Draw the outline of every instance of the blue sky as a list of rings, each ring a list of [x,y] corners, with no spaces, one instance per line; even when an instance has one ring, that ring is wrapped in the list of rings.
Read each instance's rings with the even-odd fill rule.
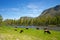
[[[42,11],[43,12],[46,8],[47,9],[51,7],[53,7],[57,5],[60,5],[60,0],[0,0],[0,15],[2,15],[4,19],[18,19],[23,16],[34,17],[36,17],[40,15]]]

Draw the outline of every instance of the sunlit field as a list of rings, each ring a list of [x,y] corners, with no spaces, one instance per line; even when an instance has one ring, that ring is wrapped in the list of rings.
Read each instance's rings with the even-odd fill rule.
[[[13,28],[9,26],[7,27],[8,26],[3,26],[1,27],[0,28],[0,40],[60,40],[60,31],[56,31],[50,30],[51,34],[44,34],[44,30],[38,30],[34,28],[28,28],[30,29],[22,28]],[[21,32],[20,34],[20,30],[23,30],[22,34]],[[18,30],[15,30],[16,29]]]

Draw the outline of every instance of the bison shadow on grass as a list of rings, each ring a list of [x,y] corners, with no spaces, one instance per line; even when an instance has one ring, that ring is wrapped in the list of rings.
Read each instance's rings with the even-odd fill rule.
[[[17,29],[13,29],[16,31],[17,31]]]

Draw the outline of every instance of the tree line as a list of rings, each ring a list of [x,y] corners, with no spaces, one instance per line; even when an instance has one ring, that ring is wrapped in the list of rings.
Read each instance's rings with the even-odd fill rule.
[[[3,18],[0,14],[0,25],[13,25],[26,26],[41,26],[54,25],[59,25],[60,27],[60,16],[56,16],[58,15],[51,17],[53,16],[49,16],[45,17],[46,16],[40,17],[32,18],[24,17],[26,18],[21,17],[21,18],[17,20],[13,19],[15,20],[11,19],[9,19],[3,20]]]

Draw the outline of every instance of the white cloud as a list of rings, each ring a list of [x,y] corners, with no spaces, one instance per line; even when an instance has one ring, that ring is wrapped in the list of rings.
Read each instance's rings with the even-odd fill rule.
[[[28,16],[33,17],[35,15],[33,14],[27,14]]]
[[[39,16],[39,14],[35,14],[31,13],[29,14],[25,14],[25,16],[31,17],[35,17]]]
[[[27,8],[32,9],[38,9],[38,6],[34,4],[29,4],[28,3]]]
[[[40,11],[40,9],[38,5],[34,4],[30,3],[32,4],[28,4],[26,7],[31,11],[35,11],[36,13],[36,11]]]

